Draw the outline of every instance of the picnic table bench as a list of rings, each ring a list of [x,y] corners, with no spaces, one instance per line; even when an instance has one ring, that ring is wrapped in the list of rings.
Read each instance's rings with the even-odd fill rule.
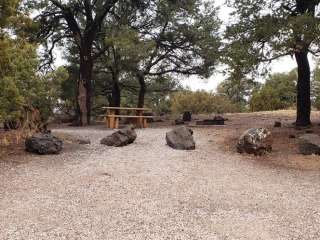
[[[114,129],[119,128],[119,122],[120,118],[135,119],[135,123],[137,127],[143,128],[147,128],[148,127],[147,123],[147,119],[150,119],[154,117],[152,116],[144,116],[144,112],[146,111],[150,111],[152,109],[146,108],[138,108],[118,107],[103,107],[103,109],[107,110],[107,111],[106,115],[102,115],[105,119],[107,127],[110,128]],[[120,111],[125,111],[130,112],[132,111],[136,113],[136,115],[132,115],[126,114],[128,115],[119,114]]]

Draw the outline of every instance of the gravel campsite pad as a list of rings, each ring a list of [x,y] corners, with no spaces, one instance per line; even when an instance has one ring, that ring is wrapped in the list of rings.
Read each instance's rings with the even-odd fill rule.
[[[248,159],[253,157],[240,155],[234,152],[227,152],[217,144],[217,129],[195,129],[193,134],[198,148],[193,151],[184,151],[174,150],[165,145],[165,134],[169,129],[164,128],[137,130],[138,138],[133,144],[122,148],[107,147],[98,142],[112,131],[107,130],[93,129],[70,129],[53,131],[90,138],[92,144],[72,151],[64,151],[59,155],[45,156],[27,155],[23,157],[32,160],[15,166],[2,164],[0,169],[0,239],[17,239],[21,240],[42,239],[102,239],[106,240],[131,239],[203,239],[207,240],[214,239],[320,239],[320,171],[304,171],[272,166]]]

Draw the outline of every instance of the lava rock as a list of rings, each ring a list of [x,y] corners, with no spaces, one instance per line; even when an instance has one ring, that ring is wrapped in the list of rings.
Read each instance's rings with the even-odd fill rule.
[[[184,112],[183,115],[183,121],[186,122],[191,122],[192,120],[192,113],[190,112]]]
[[[299,150],[301,154],[306,155],[311,155],[313,154],[320,155],[320,136],[315,134],[304,134],[306,135],[302,135],[299,139]]]
[[[126,146],[133,143],[136,140],[137,136],[137,135],[133,127],[131,126],[119,130],[108,136],[100,141],[101,144],[109,146],[120,147]]]
[[[191,129],[184,126],[173,129],[172,131],[166,133],[166,141],[168,145],[169,146],[174,149],[181,150],[194,150],[195,148],[195,142],[193,136],[193,132]]]
[[[175,121],[175,125],[183,125],[186,123],[184,121],[180,119],[176,119]]]
[[[245,153],[257,155],[262,155],[268,152],[272,152],[272,144],[273,140],[272,135],[270,131],[264,128],[253,128],[244,132],[240,138],[237,144],[237,151],[240,153]]]
[[[26,151],[33,153],[44,155],[49,154],[57,154],[61,152],[63,148],[63,141],[52,135],[50,134],[38,133],[36,134],[35,134],[31,137],[26,139],[25,143]]]
[[[277,128],[281,128],[282,127],[282,123],[279,121],[277,121],[274,123],[274,127]]]

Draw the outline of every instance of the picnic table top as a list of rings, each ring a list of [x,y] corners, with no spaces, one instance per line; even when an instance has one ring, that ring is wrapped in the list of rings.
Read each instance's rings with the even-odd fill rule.
[[[142,111],[149,111],[152,109],[148,108],[137,108],[121,107],[102,107],[103,109],[116,110],[127,110]]]

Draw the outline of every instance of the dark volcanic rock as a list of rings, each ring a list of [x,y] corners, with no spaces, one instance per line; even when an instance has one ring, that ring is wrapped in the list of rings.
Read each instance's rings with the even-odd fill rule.
[[[183,125],[186,123],[184,121],[180,119],[176,119],[175,121],[175,125]]]
[[[259,155],[265,154],[267,152],[271,152],[272,150],[272,141],[273,143],[272,135],[270,131],[264,128],[252,128],[254,129],[250,129],[243,133],[243,134],[240,138],[237,145],[237,151],[240,153],[245,153]]]
[[[137,135],[133,127],[131,126],[123,129],[121,129],[108,136],[100,141],[101,144],[109,146],[120,147],[128,145],[132,143],[136,140],[137,136]]]
[[[277,128],[281,128],[282,127],[282,123],[279,121],[277,121],[274,123],[274,127]]]
[[[39,154],[56,154],[60,153],[63,147],[63,141],[54,136],[50,134],[36,133],[38,134],[35,134],[31,137],[26,139],[25,143],[26,151]]]
[[[181,150],[194,150],[195,148],[195,142],[193,136],[193,131],[190,129],[184,126],[182,126],[174,129],[166,134],[166,141],[169,146],[174,149]]]
[[[196,124],[199,125],[225,125],[225,123],[226,119],[221,116],[216,116],[212,119],[206,119],[201,121],[197,121]]]
[[[320,155],[320,136],[315,134],[304,134],[306,135],[302,135],[299,139],[299,150],[301,154],[306,155],[310,155],[315,154]]]
[[[184,122],[188,122],[192,121],[192,113],[190,112],[184,112],[183,115],[183,120]]]

